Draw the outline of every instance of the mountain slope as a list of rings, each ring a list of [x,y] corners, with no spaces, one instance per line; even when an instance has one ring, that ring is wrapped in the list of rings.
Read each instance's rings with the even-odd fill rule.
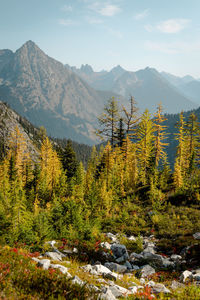
[[[200,105],[200,81],[196,80],[195,80],[188,82],[179,86],[179,88],[183,94],[191,99],[199,105]]]
[[[93,89],[73,72],[65,67],[59,62],[49,57],[36,46],[32,41],[29,41],[14,53],[0,71],[0,95],[2,99],[8,103],[18,112],[22,115],[27,117],[32,123],[38,126],[42,125],[46,127],[48,134],[58,137],[66,137],[81,142],[90,143],[94,142],[95,138],[92,130],[96,121],[96,117],[102,110],[105,100],[104,96]]]
[[[16,127],[18,127],[23,137],[26,142],[28,151],[30,154],[33,160],[37,160],[39,155],[39,153],[36,140],[34,140],[33,135],[34,137],[33,133],[30,133],[26,128],[31,127],[29,122],[23,118],[11,109],[4,103],[0,101],[0,150],[0,156],[2,156],[4,151],[7,147],[8,141],[9,143],[9,138],[14,131],[15,131]],[[40,130],[34,128],[34,133],[35,133]]]

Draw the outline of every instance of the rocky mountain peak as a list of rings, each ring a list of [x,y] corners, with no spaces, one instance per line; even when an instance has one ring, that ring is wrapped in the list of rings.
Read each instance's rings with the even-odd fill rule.
[[[89,75],[93,73],[94,72],[91,66],[87,64],[83,65],[82,63],[80,70],[86,74]]]
[[[15,52],[30,51],[39,51],[43,52],[42,51],[33,41],[30,40],[26,42]]]
[[[112,68],[111,73],[112,73],[116,76],[120,76],[125,72],[127,72],[119,65],[115,66],[117,67]]]

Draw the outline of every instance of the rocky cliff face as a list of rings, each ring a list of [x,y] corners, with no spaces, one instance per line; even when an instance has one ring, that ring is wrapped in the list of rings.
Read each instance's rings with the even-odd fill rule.
[[[26,120],[22,118],[4,103],[0,101],[0,144],[6,149],[7,145],[9,141],[9,138],[15,130],[17,126],[23,136],[23,138],[26,142],[27,146],[27,149],[30,154],[31,158],[35,161],[37,160],[39,156],[39,152],[38,150],[32,134],[26,130],[22,124],[26,124],[26,127],[30,126],[30,123]]]

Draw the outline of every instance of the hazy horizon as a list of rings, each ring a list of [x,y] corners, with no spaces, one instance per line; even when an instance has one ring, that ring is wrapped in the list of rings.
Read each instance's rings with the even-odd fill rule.
[[[0,12],[1,24],[0,30],[1,36],[0,49],[9,49],[15,51],[28,40],[34,41],[45,53],[63,63],[79,67],[83,64],[90,64],[95,71],[109,70],[118,65],[129,71],[135,71],[149,67],[170,73],[176,76],[182,76],[190,75],[196,78],[200,78],[200,22],[199,18],[200,2],[196,0],[182,0],[172,4],[158,0],[149,1],[145,0],[138,1],[130,0],[105,0],[101,1],[85,0],[54,0],[32,1],[20,0],[20,6],[18,1],[8,0],[2,4]]]

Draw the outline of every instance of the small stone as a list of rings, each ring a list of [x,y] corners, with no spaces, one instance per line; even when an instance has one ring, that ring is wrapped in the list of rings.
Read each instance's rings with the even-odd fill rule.
[[[43,259],[38,261],[38,266],[41,266],[43,269],[48,270],[50,266],[51,263],[49,259]]]
[[[152,280],[150,281],[146,284],[150,287],[154,287],[155,286],[155,282]]]
[[[200,281],[200,273],[196,273],[198,274],[193,275],[193,280],[198,281]]]
[[[135,265],[132,265],[132,269],[135,270],[139,270],[140,269],[139,266]]]
[[[140,278],[140,284],[144,285],[146,281],[145,280],[144,278]]]
[[[171,269],[173,269],[175,266],[174,262],[169,261],[169,259],[165,258],[163,258],[163,267]]]
[[[55,252],[47,252],[43,255],[49,257],[53,260],[56,261],[62,261],[62,256],[59,254]]]
[[[55,240],[46,242],[48,244],[53,248],[55,248],[56,241]]]
[[[138,287],[136,286],[131,286],[133,287],[129,287],[129,290],[131,294],[133,294],[137,293],[138,289]],[[142,288],[143,288],[143,287],[142,286]]]
[[[136,238],[133,236],[131,236],[127,238],[128,240],[132,241],[136,241]]]
[[[131,292],[125,288],[122,287],[118,285],[113,284],[115,285],[110,286],[110,289],[113,295],[118,298],[119,297],[124,297],[130,294]]]
[[[98,296],[98,300],[116,300],[116,298],[112,293],[112,292],[109,287],[104,287],[102,293]]]
[[[192,277],[192,272],[191,272],[187,270],[185,271],[181,274],[180,279],[181,282],[185,282],[187,278],[192,279],[193,275]]]
[[[113,272],[109,272],[111,273],[104,273],[102,274],[104,278],[111,280],[112,280],[116,281],[118,278],[119,277],[117,273]]]
[[[132,266],[130,262],[128,261],[126,261],[124,265],[124,267],[125,265],[128,270],[132,270]]]
[[[100,246],[105,249],[110,250],[111,249],[111,245],[107,242],[104,242],[100,243]]]
[[[186,286],[184,284],[177,281],[173,280],[171,284],[171,288],[174,290],[178,289],[179,288],[183,288]]]
[[[155,269],[153,268],[149,265],[144,265],[141,269],[141,277],[147,277],[155,273]]]
[[[65,267],[61,265],[57,264],[51,264],[50,267],[54,269],[59,269],[63,274],[67,274],[68,272],[68,268]]]
[[[79,277],[75,275],[72,279],[71,281],[73,284],[77,284],[81,286],[83,286],[85,284],[84,281],[82,281]]]
[[[138,254],[134,252],[132,254],[131,252],[130,259],[132,261],[145,259],[144,258],[142,254]]]
[[[117,237],[115,237],[117,236],[111,233],[106,233],[106,236],[110,239],[111,239],[112,244],[113,243],[117,243],[118,241]]]
[[[182,259],[182,257],[180,255],[174,254],[172,255],[171,255],[170,259],[173,261],[178,261]]]
[[[198,233],[193,234],[194,239],[198,239],[199,241],[200,237],[200,232],[196,232]]]
[[[169,289],[166,288],[164,284],[158,283],[156,283],[152,288],[154,293],[162,293],[166,294],[171,293]]]

